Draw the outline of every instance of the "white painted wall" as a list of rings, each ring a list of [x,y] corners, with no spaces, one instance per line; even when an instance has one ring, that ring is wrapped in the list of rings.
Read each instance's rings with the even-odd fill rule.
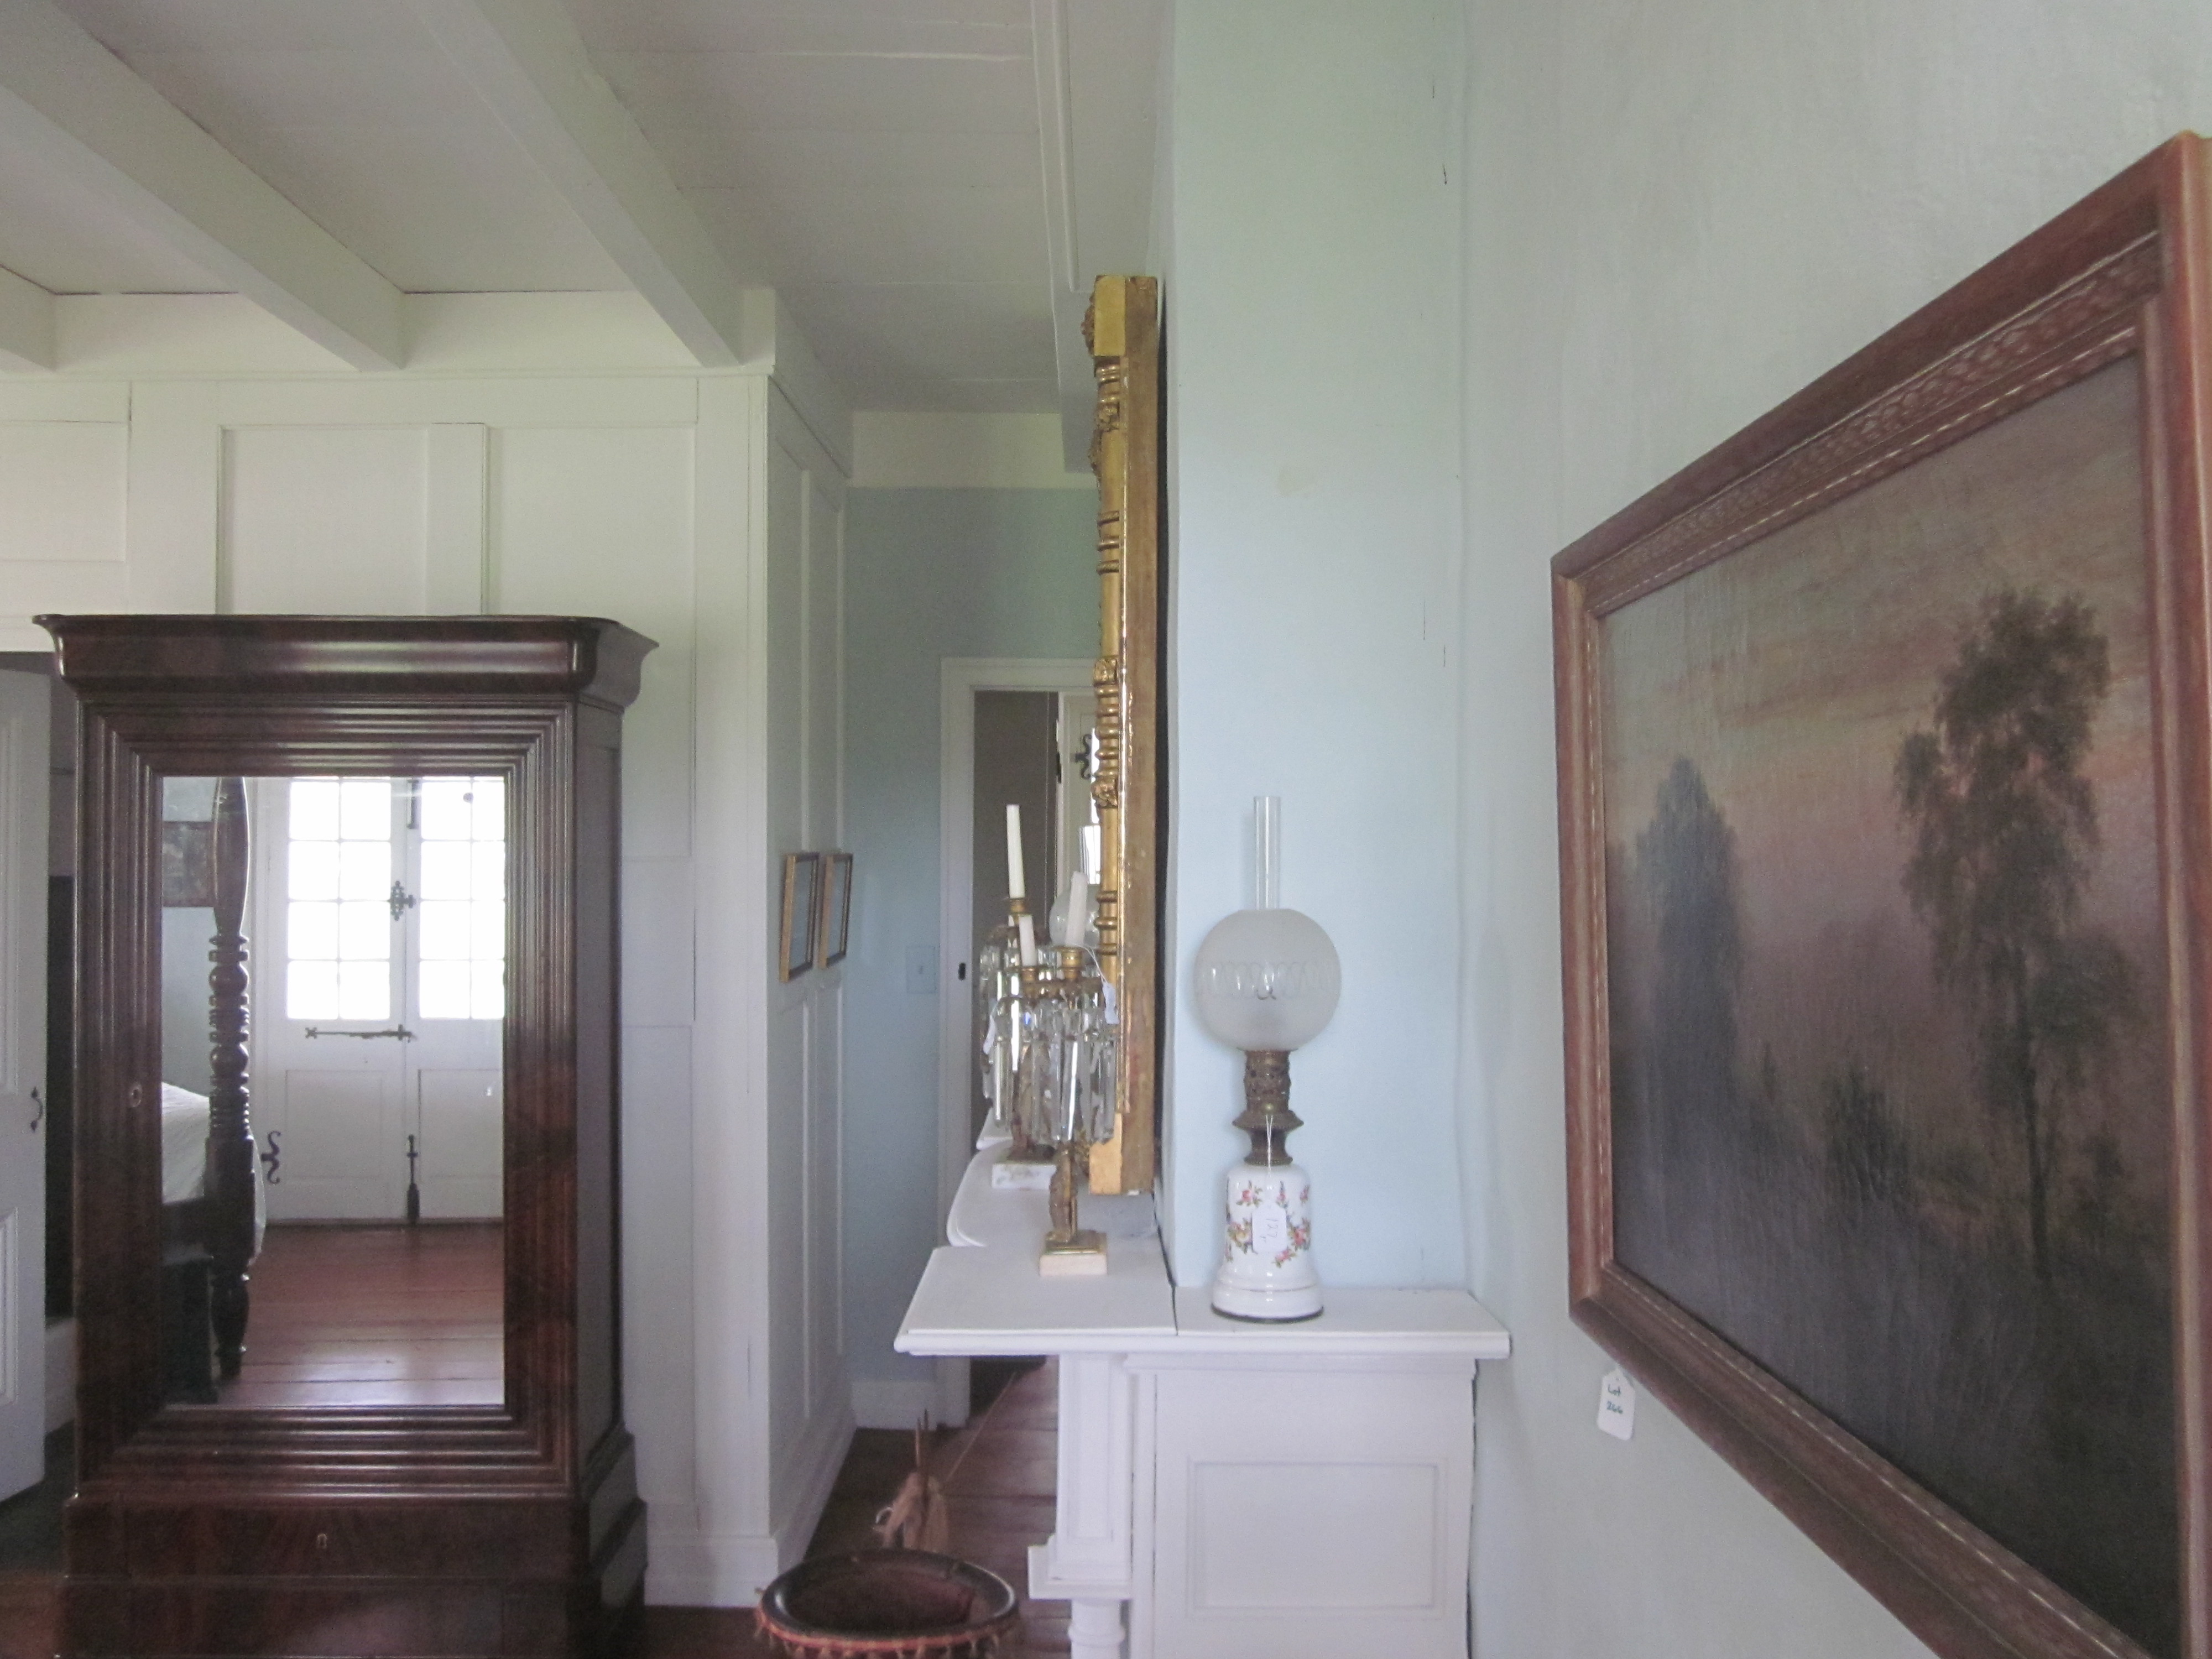
[[[744,1603],[803,1549],[851,1431],[841,1327],[839,975],[775,985],[774,876],[782,852],[837,845],[842,816],[842,467],[816,433],[848,447],[833,409],[807,422],[765,372],[579,374],[157,376],[127,380],[0,375],[0,649],[45,650],[38,612],[115,610],[564,613],[611,616],[659,641],[624,729],[623,840],[625,1416],[636,1435],[650,1528],[650,1598],[683,1603]],[[579,327],[574,358],[619,349]]]
[[[1294,1108],[1307,1121],[1292,1148],[1315,1176],[1315,1254],[1324,1283],[1409,1285],[1460,1281],[1463,1266],[1453,1113],[1459,933],[1454,903],[1458,716],[1457,191],[1458,13],[1432,0],[1187,0],[1174,11],[1165,237],[1171,424],[1170,877],[1166,951],[1176,994],[1166,1142],[1172,1267],[1179,1283],[1205,1283],[1218,1258],[1222,1173],[1246,1148],[1229,1123],[1241,1105],[1241,1056],[1205,1035],[1187,995],[1188,962],[1216,920],[1250,902],[1250,798],[1279,794],[1285,817],[1283,902],[1322,922],[1341,953],[1345,996],[1331,1027],[1292,1060]]]
[[[1602,1354],[1568,1324],[1547,558],[1559,548],[1795,391],[2178,129],[2212,130],[2212,14],[2197,0],[2100,0],[2096,5],[2024,6],[2013,0],[1699,0],[1559,9],[1511,0],[1470,0],[1466,183],[1467,502],[1461,865],[1463,880],[1461,1146],[1472,1287],[1514,1332],[1515,1357],[1481,1377],[1475,1559],[1477,1651],[1555,1659],[1903,1659],[1926,1650],[1647,1395],[1626,1445],[1593,1427]]]

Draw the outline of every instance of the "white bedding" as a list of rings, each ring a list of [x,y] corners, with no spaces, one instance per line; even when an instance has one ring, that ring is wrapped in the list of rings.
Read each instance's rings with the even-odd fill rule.
[[[164,1081],[161,1089],[162,1203],[169,1204],[202,1198],[205,1189],[206,1148],[210,1120],[209,1097]],[[254,1167],[254,1251],[258,1255],[265,1226],[265,1192],[261,1168]]]
[[[204,1192],[207,1139],[210,1119],[209,1097],[165,1082],[161,1085],[162,1203],[168,1204],[201,1198]]]

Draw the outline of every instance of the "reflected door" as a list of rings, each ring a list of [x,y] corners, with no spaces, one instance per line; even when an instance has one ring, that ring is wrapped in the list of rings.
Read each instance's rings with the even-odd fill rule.
[[[46,1429],[44,1379],[45,1122],[41,1091],[45,1062],[45,888],[46,873],[48,682],[43,676],[0,672],[0,1499],[41,1479]]]
[[[501,1033],[505,992],[505,787],[500,777],[419,779],[299,778],[261,781],[256,1065],[257,1117],[273,1158],[267,1193],[271,1220],[493,1219],[501,1214]]]

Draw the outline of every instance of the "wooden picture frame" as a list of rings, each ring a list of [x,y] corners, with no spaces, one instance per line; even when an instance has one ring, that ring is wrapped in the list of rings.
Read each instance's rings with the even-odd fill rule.
[[[843,959],[848,951],[854,858],[850,853],[831,852],[822,855],[823,866],[815,941],[814,966],[825,969]]]
[[[783,864],[778,976],[785,983],[802,975],[814,965],[816,928],[818,916],[822,855],[811,851],[785,854]]]
[[[2212,1358],[2205,1286],[2212,1262],[2212,257],[2206,143],[2188,134],[2164,146],[1784,404],[1560,553],[1553,567],[1564,924],[1572,1316],[1936,1652],[1959,1659],[2212,1659]]]

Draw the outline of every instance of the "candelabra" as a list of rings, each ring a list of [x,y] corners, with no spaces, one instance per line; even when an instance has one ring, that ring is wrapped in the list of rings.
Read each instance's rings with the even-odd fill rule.
[[[1007,815],[1010,921],[994,933],[978,957],[979,981],[991,997],[985,1041],[986,1089],[1014,1143],[1001,1170],[1018,1158],[1048,1153],[1050,1159],[1049,1222],[1039,1271],[1049,1274],[1105,1273],[1103,1236],[1079,1227],[1078,1212],[1082,1168],[1089,1148],[1113,1134],[1120,1038],[1113,995],[1090,943],[1090,888],[1084,872],[1075,872],[1054,914],[1055,943],[1040,951],[1027,909],[1021,855],[1018,807],[1008,805]]]
[[[1016,1122],[1030,1143],[1052,1148],[1054,1166],[1049,1192],[1049,1222],[1039,1270],[1048,1274],[1103,1273],[1107,1269],[1103,1235],[1078,1225],[1078,1201],[1088,1148],[1110,1137],[1114,1126],[1118,1042],[1095,954],[1082,945],[1062,945],[1046,948],[1036,967],[1023,970],[1022,1040],[1015,1083]]]

